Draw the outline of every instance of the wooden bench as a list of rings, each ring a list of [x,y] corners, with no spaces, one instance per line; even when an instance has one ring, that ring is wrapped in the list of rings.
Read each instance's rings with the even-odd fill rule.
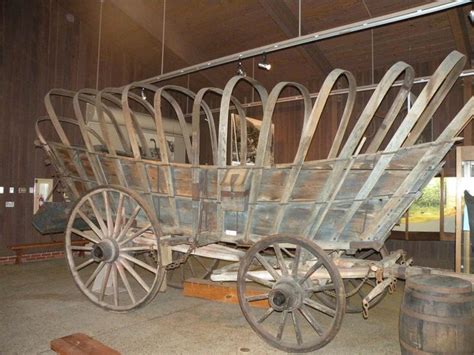
[[[55,351],[57,354],[64,355],[120,355],[119,352],[105,345],[83,333],[75,333],[75,334],[52,340],[50,343],[51,350]]]
[[[16,253],[16,257],[15,264],[20,264],[22,260],[21,259],[23,255],[25,250],[33,249],[46,248],[57,248],[65,246],[63,241],[54,241],[52,242],[44,242],[38,243],[22,244],[14,245],[7,247],[11,250]],[[89,242],[81,239],[77,241],[72,241],[72,245],[79,245],[83,246]]]

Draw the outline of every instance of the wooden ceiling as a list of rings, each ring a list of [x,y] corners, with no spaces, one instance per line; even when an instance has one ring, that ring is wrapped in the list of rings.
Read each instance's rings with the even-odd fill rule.
[[[403,60],[415,66],[418,75],[429,75],[440,61],[451,51],[456,49],[468,55],[472,64],[474,41],[473,27],[466,16],[473,5],[468,5],[440,13],[348,35],[270,54],[267,59],[273,66],[271,71],[267,72],[256,69],[261,57],[244,61],[244,67],[248,75],[253,75],[270,89],[278,81],[298,81],[315,91],[332,68],[345,68],[355,73],[360,85],[372,82],[372,56],[375,76],[374,81],[378,81],[385,70],[397,61]],[[164,72],[166,72],[274,42],[284,40],[298,35],[298,0],[167,0],[166,4],[165,21]],[[102,41],[114,41],[126,51],[135,51],[155,75],[160,74],[163,19],[163,0],[105,0],[103,8]],[[417,0],[302,0],[302,35],[410,8],[431,1]],[[228,64],[172,81],[176,83],[194,88],[210,85],[220,87],[236,72],[236,64]],[[100,2],[96,0],[74,1],[64,1],[64,6],[68,7],[83,20],[88,22],[98,30]]]

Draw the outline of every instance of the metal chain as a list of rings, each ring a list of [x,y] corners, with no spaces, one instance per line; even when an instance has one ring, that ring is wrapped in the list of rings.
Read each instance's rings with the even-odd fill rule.
[[[172,270],[177,268],[186,262],[190,255],[194,252],[197,247],[197,241],[195,240],[190,246],[187,251],[187,252],[182,255],[184,256],[182,256],[175,261],[174,261],[166,266],[166,270]]]
[[[186,252],[181,257],[167,265],[166,265],[165,269],[168,270],[172,270],[177,268],[181,265],[185,263],[190,255],[194,252],[197,247],[197,240],[194,241],[194,242],[190,244],[190,246]],[[149,251],[149,255],[154,261],[154,262],[158,264],[157,250],[151,250]]]
[[[353,289],[350,293],[346,293],[346,298],[349,298],[356,294],[362,287],[367,281],[369,279],[370,269],[370,267],[366,275],[357,287]],[[336,293],[332,291],[326,290],[322,292],[333,297],[336,297]]]
[[[363,309],[362,310],[363,317],[364,319],[368,319],[369,315],[369,303],[363,301],[362,304]]]

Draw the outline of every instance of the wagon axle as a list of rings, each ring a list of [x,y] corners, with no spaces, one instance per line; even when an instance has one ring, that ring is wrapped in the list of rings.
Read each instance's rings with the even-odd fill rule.
[[[112,239],[106,239],[96,244],[92,248],[91,255],[96,262],[107,262],[109,263],[114,262],[118,258],[120,250],[119,246],[116,240]]]
[[[304,297],[304,291],[302,287],[296,281],[291,278],[282,279],[278,282],[277,282],[273,288],[269,293],[269,302],[273,309],[278,312],[287,311],[293,311],[301,307],[303,303]]]

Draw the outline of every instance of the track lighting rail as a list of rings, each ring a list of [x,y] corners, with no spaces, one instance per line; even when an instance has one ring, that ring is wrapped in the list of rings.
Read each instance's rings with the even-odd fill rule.
[[[443,11],[456,7],[471,3],[471,0],[440,0],[431,3],[401,11],[357,22],[350,24],[297,37],[256,48],[222,57],[180,69],[139,81],[142,84],[151,84],[193,73],[203,70],[261,55],[264,53],[269,53],[327,39],[341,36],[347,34],[378,27]]]

